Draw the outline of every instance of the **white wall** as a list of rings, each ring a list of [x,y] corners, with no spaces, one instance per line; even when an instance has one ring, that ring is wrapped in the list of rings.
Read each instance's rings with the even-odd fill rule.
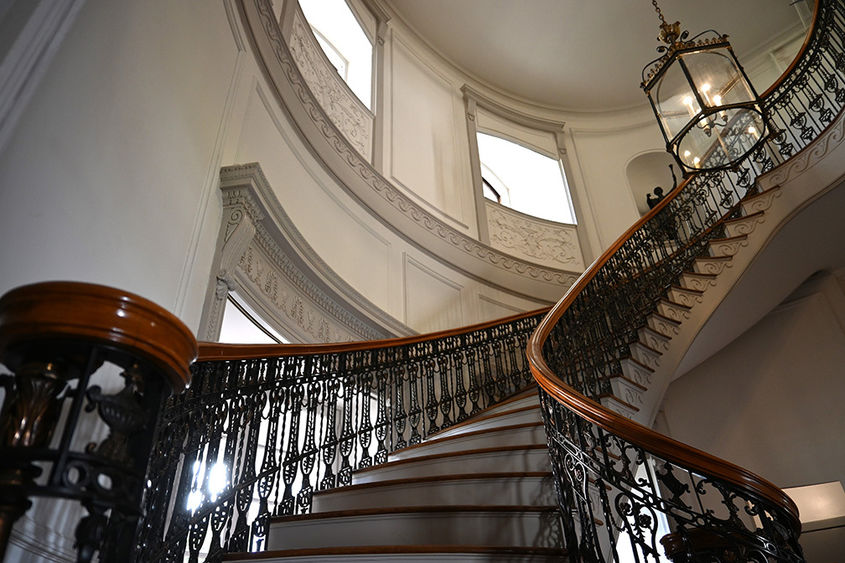
[[[845,380],[842,376],[842,367],[845,363],[845,279],[841,270],[838,276],[827,274],[814,276],[784,302],[728,346],[671,384],[665,396],[662,415],[658,415],[657,429],[675,438],[752,470],[781,487],[790,487],[838,480],[845,483],[845,450],[841,439],[845,398]]]
[[[202,270],[209,267],[217,227],[202,229],[203,219],[212,225],[219,221],[212,210],[206,218],[204,200],[211,194],[219,163],[219,146],[230,84],[239,58],[221,3],[151,1],[142,3],[93,0],[86,3],[0,157],[0,259],[4,265],[0,279],[0,292],[30,282],[54,279],[83,280],[111,285],[137,292],[195,322],[203,293],[194,291],[205,282]]]

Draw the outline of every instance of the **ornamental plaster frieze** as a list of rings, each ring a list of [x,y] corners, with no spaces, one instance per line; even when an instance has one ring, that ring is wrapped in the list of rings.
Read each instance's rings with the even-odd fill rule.
[[[386,337],[358,322],[349,322],[349,317],[340,320],[331,313],[327,314],[317,306],[292,283],[290,279],[283,275],[274,259],[266,255],[254,242],[248,246],[239,263],[237,280],[240,290],[248,289],[244,286],[250,285],[252,290],[246,292],[254,298],[258,295],[260,300],[274,313],[281,314],[288,325],[292,324],[307,335],[303,340],[322,343],[377,339]],[[354,329],[347,327],[350,323],[357,325]]]
[[[333,124],[340,130],[352,145],[368,162],[372,159],[372,136],[374,117],[361,103],[350,89],[345,84],[336,70],[326,58],[299,9],[294,14],[292,30],[288,45],[292,56],[304,80]]]
[[[489,235],[492,246],[519,257],[524,257],[554,267],[583,270],[584,266],[580,248],[577,242],[576,227],[543,220],[525,215],[493,202],[486,201]]]
[[[464,273],[487,284],[513,294],[555,302],[575,281],[582,270],[574,268],[558,269],[511,256],[462,233],[425,210],[389,182],[366,161],[328,116],[309,87],[283,38],[268,0],[239,0],[244,18],[245,30],[252,34],[258,58],[279,101],[298,125],[304,141],[319,159],[341,180],[340,184],[370,209],[372,215],[419,248]]]
[[[387,314],[356,291],[321,260],[295,227],[275,196],[259,165],[253,163],[222,168],[220,175],[223,210],[214,287],[204,323],[204,339],[216,340],[228,291],[237,291],[246,294],[258,309],[279,320],[283,326],[292,327],[303,341],[324,342],[379,339],[415,334],[409,328]]]

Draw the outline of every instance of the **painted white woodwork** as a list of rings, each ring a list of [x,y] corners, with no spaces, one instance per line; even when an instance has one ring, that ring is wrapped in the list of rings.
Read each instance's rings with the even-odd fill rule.
[[[393,181],[410,195],[420,198],[441,217],[460,230],[474,232],[474,215],[470,206],[469,174],[466,133],[463,124],[463,104],[455,89],[436,69],[427,65],[406,45],[394,35],[392,43],[390,84],[391,112],[390,116],[391,142],[390,174]]]
[[[422,481],[383,481],[375,485],[349,486],[315,494],[313,501],[313,512],[321,512],[370,508],[420,506],[449,506],[483,504],[488,505],[555,505],[554,490],[551,473],[541,476],[514,476],[488,477],[462,476],[462,478],[450,478],[446,477]]]
[[[421,332],[432,332],[465,324],[461,307],[462,295],[462,286],[405,254],[404,266],[405,310],[404,317],[408,325],[418,327]]]
[[[364,470],[359,470],[353,474],[353,484],[367,483],[388,479],[401,479],[450,474],[454,475],[478,473],[488,471],[492,468],[504,472],[529,472],[550,471],[550,465],[548,451],[544,445],[533,449],[504,449],[476,452],[471,450],[443,456],[412,458],[401,463],[390,463]]]
[[[490,414],[485,413],[477,417],[477,419],[470,422],[466,422],[451,428],[439,432],[436,436],[439,438],[456,435],[465,432],[469,432],[488,429],[503,425],[513,425],[527,423],[539,422],[542,420],[540,411],[538,406],[530,406],[532,407],[514,408],[502,412]]]
[[[489,408],[483,411],[484,415],[496,414],[516,409],[519,409],[530,406],[539,406],[539,398],[536,390],[528,391],[528,394]]]
[[[315,547],[334,547],[388,545],[426,545],[435,541],[441,545],[494,546],[510,547],[515,546],[554,547],[547,532],[549,516],[541,511],[526,512],[445,511],[441,512],[403,512],[371,515],[345,516],[315,520],[286,521],[271,525],[267,549],[295,549]]]
[[[270,552],[266,557],[257,558],[253,556],[245,560],[233,559],[228,560],[240,563],[246,563],[250,561],[265,561],[269,563],[331,563],[352,561],[362,563],[373,562],[382,562],[391,563],[397,561],[397,557],[401,557],[401,561],[409,561],[415,563],[442,563],[446,561],[450,563],[560,563],[560,556],[556,554],[551,555],[511,552],[504,554],[497,554],[486,551],[474,552],[468,550],[464,552],[453,549],[444,550],[440,553],[434,552],[427,548],[415,552],[387,553],[374,553],[356,554],[344,553],[340,555],[307,555],[275,557]]]
[[[518,257],[555,268],[578,270],[584,270],[584,263],[579,244],[576,226],[548,221],[527,215],[485,199],[486,212],[491,246]]]
[[[424,447],[417,446],[401,450],[391,455],[389,459],[406,459],[425,455],[491,447],[530,444],[546,444],[545,432],[541,424],[524,425],[524,424],[517,427],[482,431],[475,434],[458,436],[439,439],[435,438],[426,442]]]

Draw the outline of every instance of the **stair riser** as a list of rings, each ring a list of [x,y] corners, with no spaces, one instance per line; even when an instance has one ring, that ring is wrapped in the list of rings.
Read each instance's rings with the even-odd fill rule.
[[[757,225],[763,222],[763,214],[744,217],[736,220],[730,221],[725,224],[725,233],[727,237],[735,237],[752,233],[756,229]]]
[[[662,301],[658,304],[657,309],[658,313],[672,320],[681,322],[689,317],[689,310],[686,308],[666,301]]]
[[[529,396],[510,402],[498,406],[492,407],[484,411],[483,415],[496,414],[504,411],[508,411],[522,408],[530,406],[539,406],[539,399],[536,392]]]
[[[467,436],[441,441],[433,441],[414,448],[398,452],[390,456],[390,459],[405,459],[441,453],[463,451],[470,449],[479,449],[500,446],[546,444],[546,437],[542,425],[534,426],[503,431],[489,432],[473,436]]]
[[[507,513],[443,512],[438,513],[355,516],[296,522],[284,522],[271,526],[268,543],[268,549],[301,549],[325,547],[392,545],[425,545],[433,543],[440,545],[463,545],[556,547],[551,540],[556,524],[553,513]]]
[[[528,555],[520,554],[453,553],[449,552],[440,554],[435,553],[415,554],[404,553],[394,554],[350,554],[301,556],[278,558],[271,557],[259,559],[265,563],[366,563],[373,562],[394,563],[398,561],[417,563],[561,563],[561,556]],[[255,559],[232,560],[226,559],[231,563],[255,563]]]
[[[679,332],[679,326],[676,324],[655,315],[651,315],[648,319],[648,326],[659,333],[670,338],[678,334]]]
[[[639,343],[634,343],[629,347],[632,356],[635,360],[653,370],[658,367],[661,354],[644,346]]]
[[[657,333],[652,330],[647,330],[642,327],[639,331],[639,340],[649,347],[662,352],[668,351],[671,339],[664,335]]]
[[[715,278],[707,276],[698,276],[693,274],[685,273],[681,276],[680,281],[681,285],[686,288],[699,291],[705,291],[710,287],[714,286],[716,282]]]
[[[624,379],[618,377],[611,379],[611,384],[613,395],[621,399],[627,403],[642,409],[643,403],[643,396],[644,390],[637,386],[632,384]]]
[[[514,425],[541,421],[541,414],[538,406],[536,409],[505,414],[477,422],[465,424],[437,433],[433,438],[438,438],[497,427],[505,425]]]
[[[353,474],[353,484],[381,481],[387,479],[396,479],[443,475],[473,474],[493,470],[503,472],[527,472],[550,471],[550,464],[547,450],[543,449],[495,452],[435,459],[392,466],[388,465],[382,468],[360,472]]]
[[[694,291],[689,291],[677,288],[670,288],[669,293],[669,300],[687,307],[692,307],[697,303],[701,302],[702,298],[700,294]]]
[[[358,490],[338,489],[334,491],[315,495],[313,503],[314,512],[368,508],[437,505],[551,505],[555,503],[552,481],[550,477],[528,477],[469,479],[402,484],[387,486],[370,487]]]

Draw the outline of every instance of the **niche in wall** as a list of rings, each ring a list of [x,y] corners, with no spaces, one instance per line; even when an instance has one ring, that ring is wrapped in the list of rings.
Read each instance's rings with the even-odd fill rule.
[[[626,177],[630,188],[633,194],[639,212],[642,216],[650,210],[647,201],[648,194],[653,192],[655,187],[660,186],[663,190],[663,194],[667,195],[673,186],[673,180],[669,165],[673,165],[679,184],[682,179],[673,158],[666,151],[653,151],[636,156],[628,164],[626,168]]]

